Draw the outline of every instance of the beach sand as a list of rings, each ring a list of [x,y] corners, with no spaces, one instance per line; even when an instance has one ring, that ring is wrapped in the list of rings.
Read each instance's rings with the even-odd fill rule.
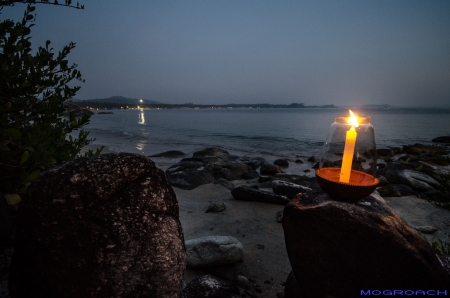
[[[234,200],[230,190],[219,184],[210,184],[202,185],[192,190],[184,190],[173,186],[180,208],[180,221],[182,225],[185,240],[206,236],[233,236],[242,243],[244,250],[244,262],[233,265],[202,270],[187,269],[185,273],[185,284],[189,283],[193,279],[204,274],[210,274],[229,279],[233,279],[238,275],[243,275],[261,287],[262,293],[250,291],[260,297],[277,297],[277,293],[284,293],[284,283],[291,269],[288,257],[286,252],[282,225],[276,222],[276,213],[284,208],[282,205]],[[450,232],[450,212],[435,206],[414,196],[405,197],[387,197],[383,199],[411,226],[434,226],[439,230],[432,235],[423,235],[430,239],[450,240],[447,236]],[[205,213],[210,203],[218,199],[223,200],[226,205],[226,210],[218,213]],[[175,159],[154,158],[152,159],[159,168],[165,171],[169,166],[179,161],[179,158]],[[241,180],[231,181],[235,186],[258,183],[257,180]]]

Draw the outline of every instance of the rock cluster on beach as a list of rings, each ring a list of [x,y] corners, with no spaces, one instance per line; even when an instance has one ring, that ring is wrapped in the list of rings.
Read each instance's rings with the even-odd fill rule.
[[[199,165],[198,171],[206,171],[211,173],[210,181],[224,185],[231,190],[231,195],[236,199],[264,203],[270,203],[290,206],[293,198],[299,193],[306,195],[320,192],[314,178],[295,174],[284,173],[285,163],[271,164],[262,159],[256,159],[261,162],[259,167],[248,167],[248,158],[232,156],[218,148],[202,150],[205,158]],[[442,198],[447,195],[440,192],[439,187],[443,181],[442,175],[448,173],[444,160],[447,153],[442,147],[432,146],[426,146],[417,144],[400,149],[380,149],[380,153],[388,153],[388,155],[379,155],[378,176],[380,183],[378,190],[381,195],[386,197],[401,196],[407,196],[419,194],[439,194]],[[428,282],[426,276],[435,276],[432,274],[441,274],[436,285],[442,285],[448,280],[437,260],[409,259],[401,263],[407,255],[413,257],[414,253],[401,254],[402,258],[397,257],[401,248],[394,245],[389,253],[386,248],[382,256],[390,255],[393,259],[386,262],[396,261],[396,271],[382,265],[380,270],[387,270],[383,274],[394,283],[406,278],[414,284],[414,277],[422,281],[422,285]],[[385,221],[389,224],[393,224],[398,229],[401,225],[404,231],[398,234],[387,232],[384,237],[391,237],[393,243],[406,243],[405,250],[412,249],[424,250],[430,256],[435,253],[431,247],[416,231],[427,233],[434,233],[436,228],[429,226],[417,226],[412,229],[396,215],[380,198],[367,204],[380,205],[380,209],[371,212],[383,214],[390,214],[394,219]],[[241,163],[240,169],[247,167],[248,172],[255,171],[259,174],[252,181],[242,185],[236,182],[245,179],[245,173],[237,171],[234,177],[226,180],[225,176],[214,177],[214,166],[222,168],[232,168],[224,165],[231,163]],[[186,160],[172,166],[172,170],[165,171],[169,181],[175,181],[173,173],[180,175],[181,168],[177,167]],[[254,286],[243,293],[250,297],[260,297]],[[293,288],[286,288],[286,297],[296,297],[297,289]],[[360,251],[362,256],[372,255],[379,252],[370,252],[372,248],[368,247]],[[418,265],[416,272],[405,269],[407,263],[413,263]],[[318,222],[310,225],[312,236],[320,225],[320,219]],[[275,217],[277,222],[284,222],[283,212],[278,212]],[[186,189],[198,187],[187,183],[180,185]],[[415,240],[414,244],[407,244],[402,237]],[[368,206],[362,205],[362,217],[367,216],[364,210]],[[367,235],[360,240],[364,242],[368,237],[373,239],[366,230]],[[319,159],[312,156],[308,161],[312,163]],[[343,227],[337,223],[334,227],[338,231]],[[298,235],[293,232],[292,239],[298,239]],[[234,276],[231,280],[238,283],[238,277]],[[334,263],[332,259],[327,259],[328,265]],[[379,238],[381,243],[386,243],[385,238]],[[380,228],[375,226],[373,231],[376,233]],[[320,257],[319,251],[317,256],[311,258],[314,260]],[[419,269],[422,265],[429,269]],[[302,272],[306,276],[312,272]],[[379,266],[376,262],[370,266]],[[410,274],[411,278],[407,278],[405,274]],[[316,282],[320,286],[320,277]],[[345,205],[354,205],[347,203],[339,203]],[[332,270],[345,265],[341,264]],[[330,235],[338,235],[330,231]],[[389,271],[394,275],[386,275]],[[432,263],[424,265],[427,261]],[[210,169],[205,168],[210,165]],[[296,278],[291,276],[291,280]]]
[[[287,203],[280,196],[287,196],[290,200],[296,193],[305,191],[304,187],[318,188],[314,180],[304,175],[296,175],[284,173],[282,169],[290,165],[287,159],[276,159],[272,165],[263,158],[253,157],[241,157],[229,154],[226,150],[219,148],[208,148],[201,151],[195,152],[192,157],[183,159],[166,170],[166,175],[171,185],[184,189],[193,189],[201,185],[213,182],[222,184],[231,189],[235,188],[231,181],[236,180],[258,178],[262,181],[272,181],[277,180],[294,184],[289,185],[280,183],[275,185],[272,192],[268,193],[246,187],[241,187],[231,193],[237,199],[265,201],[283,204]],[[448,174],[449,170],[443,170],[441,166],[450,166],[450,160],[444,147],[417,144],[397,148],[377,149],[379,159],[377,176],[380,181],[378,191],[383,196],[403,196],[421,194],[434,198],[450,202],[450,197],[441,193],[439,189],[444,180],[443,176]],[[315,162],[318,158],[311,156],[308,161]],[[316,162],[312,168],[317,168],[320,163]],[[156,156],[164,156],[160,154]]]

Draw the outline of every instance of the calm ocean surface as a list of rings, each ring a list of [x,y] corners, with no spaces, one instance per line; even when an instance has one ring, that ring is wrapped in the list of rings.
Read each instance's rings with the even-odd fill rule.
[[[218,146],[238,155],[285,157],[289,158],[319,156],[328,131],[336,116],[348,116],[348,109],[332,109],[306,108],[304,109],[260,109],[248,109],[150,110],[141,111],[135,110],[113,110],[113,114],[93,115],[89,124],[84,129],[91,131],[90,137],[96,138],[95,144],[102,144],[114,151],[125,151],[150,155],[169,150],[180,150],[188,154],[212,146]],[[431,144],[432,139],[439,136],[450,135],[450,109],[393,108],[388,110],[378,109],[356,109],[352,110],[359,116],[371,116],[371,123],[374,128],[377,148],[394,147],[417,143]]]

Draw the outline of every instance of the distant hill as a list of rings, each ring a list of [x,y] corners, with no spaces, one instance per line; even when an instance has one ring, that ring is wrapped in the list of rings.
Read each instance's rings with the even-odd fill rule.
[[[390,108],[392,107],[388,104],[366,104],[368,105],[363,105],[360,107],[367,108]]]
[[[128,98],[121,96],[111,96],[113,97],[98,99],[90,99],[84,100],[76,99],[72,99],[73,102],[82,102],[86,103],[90,102],[105,103],[126,104],[137,104],[141,103],[146,104],[161,104],[161,102],[159,102],[151,100],[136,98]]]

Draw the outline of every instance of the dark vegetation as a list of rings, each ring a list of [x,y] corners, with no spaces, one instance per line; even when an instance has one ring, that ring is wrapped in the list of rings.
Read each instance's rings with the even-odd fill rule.
[[[36,19],[35,6],[28,4],[22,20],[18,22],[7,19],[1,21],[0,26],[0,156],[0,191],[5,194],[9,205],[14,205],[20,201],[20,196],[41,172],[52,167],[57,164],[77,157],[82,148],[94,140],[87,139],[89,133],[79,129],[88,122],[90,116],[85,114],[77,117],[71,112],[66,118],[61,116],[66,110],[69,99],[73,97],[80,88],[79,86],[70,87],[68,84],[74,80],[84,82],[76,64],[69,64],[67,57],[76,44],[72,43],[64,47],[56,56],[48,40],[44,46],[40,46],[33,54],[31,39],[31,30]],[[36,1],[0,1],[1,7],[18,3],[32,3]],[[75,130],[79,130],[78,138],[68,134]],[[67,0],[65,6],[71,6],[71,2]],[[49,3],[43,0],[35,3]]]

